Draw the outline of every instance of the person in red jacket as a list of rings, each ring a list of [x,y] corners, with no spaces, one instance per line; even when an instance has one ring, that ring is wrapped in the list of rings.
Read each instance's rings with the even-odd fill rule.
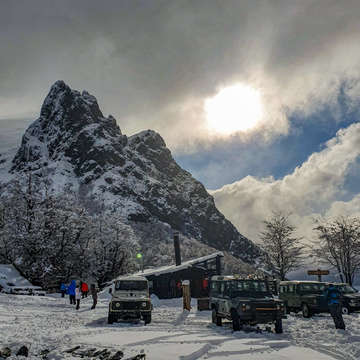
[[[89,288],[87,283],[86,282],[82,282],[81,287],[82,298],[86,297],[88,296]]]

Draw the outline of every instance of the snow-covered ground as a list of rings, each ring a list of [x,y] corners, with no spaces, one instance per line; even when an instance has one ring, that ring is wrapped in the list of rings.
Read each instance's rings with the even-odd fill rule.
[[[233,360],[299,360],[360,359],[360,314],[345,315],[346,331],[335,330],[331,317],[327,315],[316,316],[311,319],[304,319],[299,315],[291,315],[284,322],[284,334],[245,332],[233,332],[229,323],[225,323],[223,327],[217,327],[211,323],[209,311],[198,312],[195,307],[189,314],[184,314],[181,309],[181,300],[164,301],[154,300],[153,322],[145,327],[142,323],[120,323],[107,325],[107,293],[100,296],[98,307],[90,311],[91,299],[82,300],[79,311],[69,304],[67,298],[63,299],[57,296],[36,297],[0,294],[0,348],[7,346],[15,352],[24,344],[30,347],[30,358],[37,359],[41,358],[38,354],[45,349],[50,350],[49,359],[73,358],[64,350],[80,345],[83,350],[92,348],[124,351],[124,360],[144,351],[147,360],[202,360],[206,359]]]

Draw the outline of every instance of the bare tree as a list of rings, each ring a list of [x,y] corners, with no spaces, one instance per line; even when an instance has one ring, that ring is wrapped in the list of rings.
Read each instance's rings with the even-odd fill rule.
[[[313,229],[318,233],[318,238],[313,247],[313,255],[320,259],[323,263],[327,264],[336,269],[340,277],[341,281],[352,285],[356,274],[360,268],[360,218],[343,217],[339,217],[335,219],[324,222],[317,221],[317,226]]]
[[[262,242],[262,248],[265,254],[264,257],[265,263],[267,267],[274,275],[278,276],[281,280],[285,280],[286,274],[291,271],[295,270],[301,266],[302,262],[302,255],[304,248],[301,244],[302,239],[294,236],[296,229],[289,221],[289,215],[285,215],[281,212],[273,212],[271,219],[264,221],[265,229],[260,235]]]

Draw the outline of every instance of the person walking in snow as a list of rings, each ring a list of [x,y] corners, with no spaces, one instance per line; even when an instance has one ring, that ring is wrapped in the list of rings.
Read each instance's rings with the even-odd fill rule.
[[[91,309],[95,309],[96,305],[97,305],[97,301],[98,297],[97,290],[95,284],[91,284],[90,291],[93,301],[93,305],[92,305]]]
[[[75,297],[76,281],[74,280],[73,279],[68,287],[68,291],[70,302],[70,304],[74,304],[74,305],[76,304]]]
[[[81,284],[81,288],[82,298],[84,298],[88,296],[89,288],[88,289],[88,284],[86,282],[82,282]]]
[[[75,292],[76,306],[76,310],[79,310],[80,304],[81,295],[80,286],[78,285],[76,285]]]
[[[341,294],[339,290],[332,284],[331,283],[327,289],[326,289],[324,293],[325,297],[327,300],[329,310],[332,317],[333,318],[336,329],[341,329],[345,330],[345,324],[343,320],[342,313]]]
[[[61,293],[61,297],[64,298],[67,290],[67,286],[63,283],[61,283],[60,288]]]

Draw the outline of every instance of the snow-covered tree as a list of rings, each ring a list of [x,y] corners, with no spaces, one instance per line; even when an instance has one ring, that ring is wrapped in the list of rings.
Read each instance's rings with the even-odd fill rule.
[[[294,236],[296,229],[289,221],[289,216],[279,212],[274,212],[270,220],[264,220],[265,230],[260,235],[262,242],[262,248],[264,252],[264,259],[267,267],[274,275],[278,276],[281,280],[285,280],[286,274],[300,267],[302,263],[303,246],[300,238]]]
[[[315,257],[319,259],[324,263],[336,269],[342,282],[345,282],[352,286],[357,272],[360,270],[360,218],[352,217],[338,217],[338,218],[326,221],[317,221],[317,225],[314,230],[317,232],[318,238],[313,247],[313,253]]]
[[[55,285],[62,281],[67,281],[72,278],[85,279],[90,278],[102,283],[130,270],[133,253],[134,249],[134,238],[131,227],[122,222],[117,215],[112,213],[109,209],[102,208],[100,213],[91,212],[83,206],[77,194],[68,186],[65,192],[60,194],[55,194],[50,190],[45,182],[30,176],[26,178],[20,178],[8,185],[0,200],[0,260],[15,264],[31,281],[46,286]]]

